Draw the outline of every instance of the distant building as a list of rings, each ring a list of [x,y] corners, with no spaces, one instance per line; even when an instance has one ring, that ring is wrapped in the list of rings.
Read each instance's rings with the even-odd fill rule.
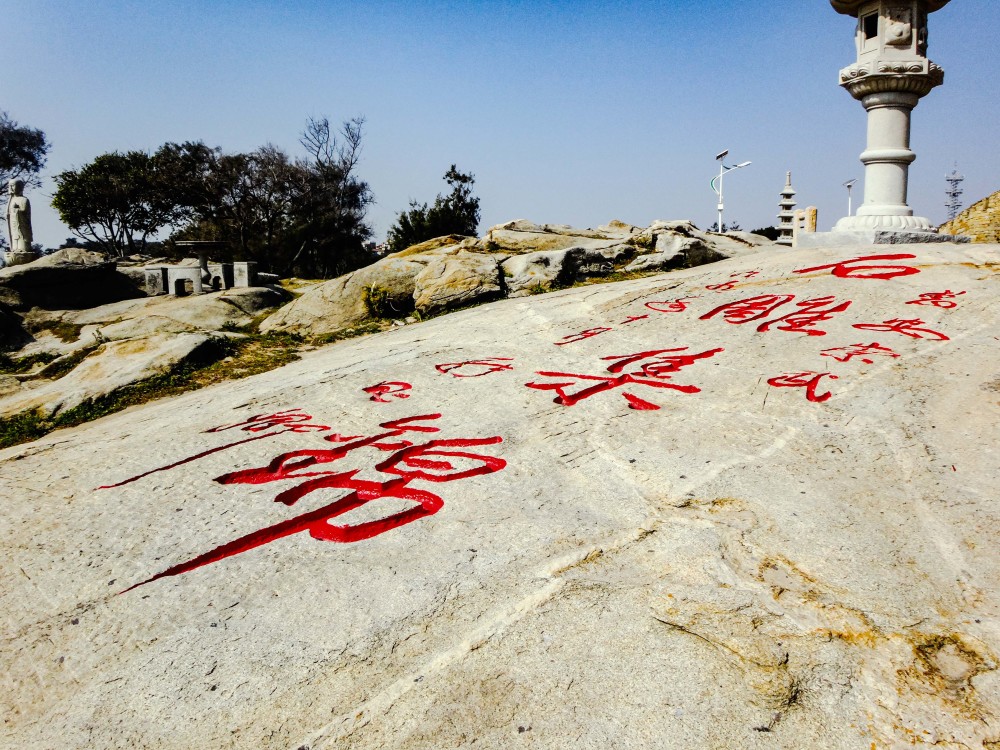
[[[781,193],[781,201],[779,202],[780,212],[777,216],[779,220],[777,244],[792,246],[793,242],[795,212],[794,208],[796,204],[794,197],[796,193],[791,184],[791,172],[787,172],[786,177],[786,185],[784,189]]]

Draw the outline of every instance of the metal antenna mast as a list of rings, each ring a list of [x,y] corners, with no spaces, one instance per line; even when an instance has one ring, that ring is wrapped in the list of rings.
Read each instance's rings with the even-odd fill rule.
[[[953,172],[946,176],[945,178],[949,186],[945,192],[947,199],[945,204],[948,214],[948,221],[954,220],[962,208],[962,204],[961,197],[964,192],[961,185],[965,178],[957,170],[957,163]]]

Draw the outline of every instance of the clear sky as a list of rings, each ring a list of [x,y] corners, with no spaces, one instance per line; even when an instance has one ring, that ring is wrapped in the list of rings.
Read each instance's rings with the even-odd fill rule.
[[[834,13],[827,0],[433,0],[345,2],[322,0],[0,0],[0,107],[21,123],[44,129],[53,145],[42,189],[31,191],[36,240],[54,247],[71,234],[48,205],[54,186],[50,175],[85,164],[104,151],[156,148],[166,141],[200,140],[228,151],[249,150],[269,142],[299,154],[298,136],[308,116],[328,116],[334,123],[360,114],[368,119],[359,175],[370,183],[377,201],[369,215],[380,239],[411,198],[426,202],[447,188],[441,178],[451,163],[475,174],[483,213],[480,229],[515,218],[587,227],[619,219],[644,226],[654,219],[690,218],[703,228],[715,221],[714,154],[728,147],[734,160],[754,163],[726,180],[726,217],[748,229],[773,224],[786,171],[791,169],[800,207],[817,205],[823,230],[847,212],[844,180],[863,177],[865,110],[836,84],[838,70],[854,61],[853,19]],[[919,156],[910,173],[910,205],[936,223],[944,220],[944,177],[956,163],[966,178],[966,205],[1000,188],[1000,100],[998,96],[1000,1],[955,0],[930,18],[930,57],[946,69],[946,83],[923,100],[914,113],[912,146]]]

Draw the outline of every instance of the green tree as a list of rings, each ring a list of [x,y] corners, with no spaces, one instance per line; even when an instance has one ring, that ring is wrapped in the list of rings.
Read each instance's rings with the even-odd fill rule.
[[[346,121],[338,134],[332,130],[327,118],[310,119],[300,141],[309,157],[294,160],[282,150],[270,144],[250,153],[219,156],[207,178],[205,207],[173,238],[225,241],[234,257],[257,261],[264,270],[310,277],[333,277],[374,262],[375,256],[364,248],[373,231],[365,221],[367,207],[374,201],[368,184],[354,174],[361,152],[363,118]]]
[[[23,179],[26,183],[37,187],[40,183],[37,177],[38,172],[44,167],[50,146],[43,131],[20,125],[9,117],[8,113],[0,111],[0,183],[5,187],[8,180],[15,178]]]
[[[204,210],[208,197],[204,189],[205,179],[217,157],[217,152],[201,143],[172,144],[168,142],[153,155],[140,151],[105,153],[78,170],[69,170],[56,176],[57,188],[52,203],[62,219],[76,235],[120,256],[145,250],[147,242],[163,228],[178,225]]]
[[[443,177],[452,189],[448,195],[438,195],[431,207],[426,203],[420,204],[415,201],[410,201],[410,209],[399,214],[395,223],[389,230],[387,240],[391,252],[397,252],[415,244],[437,237],[452,234],[476,236],[480,217],[480,200],[471,193],[475,180],[474,175],[459,172],[453,163]]]

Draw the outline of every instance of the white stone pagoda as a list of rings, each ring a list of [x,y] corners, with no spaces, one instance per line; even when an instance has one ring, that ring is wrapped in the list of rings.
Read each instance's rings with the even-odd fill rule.
[[[922,97],[944,81],[943,70],[927,58],[927,15],[944,7],[950,0],[829,0],[836,11],[857,18],[857,62],[840,71],[840,84],[865,107],[868,114],[867,147],[860,158],[865,167],[864,201],[854,216],[845,217],[838,222],[834,232],[886,230],[926,232],[934,232],[928,219],[914,215],[907,203],[908,167],[917,158],[910,148],[910,114]]]
[[[791,184],[791,171],[786,173],[786,185],[780,194],[781,198],[779,203],[780,211],[777,217],[779,219],[777,244],[792,246],[794,233],[794,210],[796,203],[795,198],[796,192]]]

